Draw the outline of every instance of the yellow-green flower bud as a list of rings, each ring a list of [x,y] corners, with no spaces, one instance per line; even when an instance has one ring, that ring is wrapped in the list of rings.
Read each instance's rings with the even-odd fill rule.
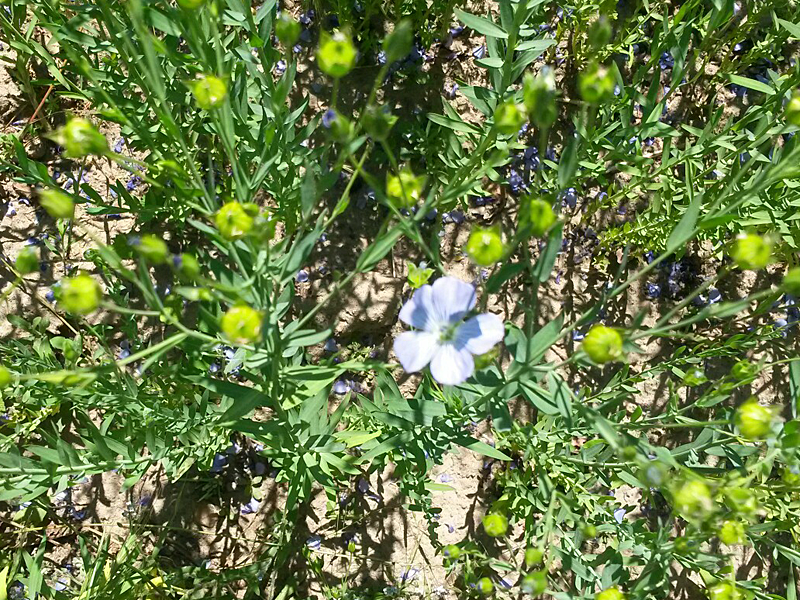
[[[283,45],[288,48],[292,47],[297,41],[301,33],[301,24],[283,11],[280,16],[275,22],[274,28],[276,36]]]
[[[521,581],[521,588],[524,593],[534,596],[538,596],[544,593],[547,588],[547,573],[543,569],[526,574]]]
[[[109,149],[106,138],[88,120],[81,118],[71,118],[65,125],[58,129],[52,137],[60,145],[64,148],[64,156],[68,158],[81,158],[85,156],[94,154],[101,155],[107,153]]]
[[[484,516],[482,521],[483,527],[487,535],[491,537],[499,537],[505,535],[508,529],[508,521],[506,517],[499,513],[492,513]]]
[[[0,365],[0,390],[10,385],[12,381],[12,377],[11,373],[8,368],[3,365]]]
[[[542,563],[544,556],[543,551],[539,548],[530,547],[526,549],[524,557],[526,568],[530,569],[534,566]]]
[[[623,338],[617,330],[601,325],[594,325],[586,335],[582,343],[582,348],[593,362],[598,364],[602,364],[618,360],[623,354]]]
[[[182,8],[188,10],[195,10],[200,7],[205,3],[205,0],[177,0],[178,5]]]
[[[517,134],[524,123],[526,119],[525,114],[520,106],[510,100],[499,105],[494,112],[494,124],[499,133],[503,135],[512,135]]]
[[[144,259],[154,264],[161,264],[165,262],[170,254],[166,243],[160,238],[151,234],[147,234],[135,239],[133,243],[131,244]]]
[[[786,291],[793,295],[800,295],[800,267],[792,267],[785,275],[783,279],[783,286]]]
[[[768,240],[761,236],[754,234],[742,234],[735,239],[731,251],[731,256],[738,267],[742,269],[751,270],[757,270],[766,267],[770,262],[772,251],[772,245]]]
[[[555,122],[557,115],[555,77],[551,68],[543,67],[537,76],[527,73],[523,83],[523,100],[528,116],[535,126],[541,129],[549,128]]]
[[[600,592],[595,596],[595,600],[625,600],[626,596],[621,591],[618,587],[614,586],[606,589]]]
[[[39,271],[39,257],[36,251],[31,247],[24,247],[17,256],[15,263],[15,268],[21,275],[25,275]]]
[[[775,410],[771,407],[766,407],[759,404],[755,396],[752,396],[736,409],[735,422],[737,427],[742,436],[751,440],[761,439],[765,437],[770,433],[775,416]]]
[[[390,65],[396,61],[406,57],[410,52],[412,47],[414,34],[412,22],[408,19],[403,19],[396,25],[394,29],[383,41],[383,49],[386,56],[386,64]]]
[[[230,340],[234,342],[243,344],[256,342],[260,339],[263,320],[263,314],[260,312],[246,305],[237,305],[228,310],[222,317],[220,323],[221,329],[224,335]]]
[[[235,240],[240,239],[245,236],[252,230],[254,222],[254,215],[251,206],[246,206],[237,202],[229,202],[222,206],[215,216],[215,224],[221,235],[228,240]]]
[[[745,532],[744,525],[739,521],[729,519],[724,521],[720,527],[718,534],[719,540],[728,545],[734,545],[743,543],[745,536]]]
[[[785,118],[788,123],[795,126],[800,126],[800,90],[795,90],[792,95],[785,108]]]
[[[528,207],[528,220],[530,224],[532,234],[537,237],[543,236],[552,226],[556,221],[556,216],[552,208],[551,204],[543,200],[536,198],[531,198]]]
[[[201,75],[195,81],[191,82],[191,90],[197,104],[201,109],[210,110],[221,107],[224,103],[227,93],[227,84],[219,77],[212,75]]]
[[[425,183],[425,176],[416,177],[408,166],[400,170],[399,176],[391,174],[387,175],[386,195],[395,207],[409,209],[419,202]]]
[[[98,307],[102,298],[102,291],[99,285],[92,277],[84,273],[75,276],[63,279],[60,283],[57,295],[57,299],[61,307],[68,312],[80,315],[86,315],[96,310]]]
[[[343,77],[349,73],[355,65],[357,56],[357,51],[351,40],[350,36],[342,32],[338,31],[331,35],[325,32],[322,33],[320,44],[316,54],[317,58],[317,62],[320,70],[328,75],[337,79]]]
[[[583,72],[579,74],[578,85],[579,91],[583,100],[591,104],[598,104],[604,102],[613,96],[614,90],[614,78],[611,72],[603,66],[598,64],[592,64]]]
[[[461,549],[457,545],[451,544],[444,548],[443,553],[446,558],[452,561],[458,560],[461,555]]]
[[[74,203],[71,197],[65,193],[55,189],[44,189],[39,192],[39,200],[40,204],[53,219],[73,219],[74,215]]]
[[[486,228],[476,227],[472,230],[465,249],[469,257],[477,264],[481,266],[486,266],[491,265],[501,260],[505,252],[505,247],[498,227]]]
[[[709,488],[703,481],[697,480],[691,480],[684,483],[676,489],[673,495],[673,506],[676,512],[688,520],[693,520],[702,518],[708,514],[713,510],[713,502]]]
[[[482,577],[476,584],[476,589],[479,594],[484,595],[491,595],[494,589],[494,585],[490,578],[486,577]]]

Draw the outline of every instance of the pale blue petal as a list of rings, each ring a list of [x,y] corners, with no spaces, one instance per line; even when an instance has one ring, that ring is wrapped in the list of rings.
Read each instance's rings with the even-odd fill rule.
[[[432,291],[432,287],[426,284],[417,290],[412,297],[402,308],[399,314],[400,320],[418,329],[425,330],[429,330],[434,325],[432,322],[433,316]]]
[[[438,346],[438,338],[433,334],[420,331],[409,331],[401,334],[394,340],[394,350],[404,370],[410,373],[417,372],[423,369],[431,360]]]
[[[505,330],[503,322],[497,315],[486,313],[471,318],[458,327],[455,338],[455,343],[458,348],[465,348],[473,354],[478,355],[486,353],[504,338]]]
[[[445,385],[454,385],[462,383],[468,379],[474,370],[474,362],[471,353],[465,348],[460,349],[451,343],[441,345],[437,348],[431,362],[430,368],[433,378],[438,382]]]
[[[432,304],[436,317],[440,324],[453,324],[459,322],[476,304],[476,294],[475,289],[472,285],[457,278],[448,276],[439,279],[432,284]]]

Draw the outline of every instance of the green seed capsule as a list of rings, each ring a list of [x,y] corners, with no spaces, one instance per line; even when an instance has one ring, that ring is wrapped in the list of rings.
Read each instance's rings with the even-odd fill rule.
[[[253,227],[254,222],[254,218],[249,207],[237,202],[229,202],[222,206],[215,216],[215,223],[222,236],[228,240],[235,240],[240,239],[248,234]]]
[[[771,430],[775,415],[774,409],[760,405],[755,396],[752,396],[737,408],[735,416],[735,423],[741,434],[745,437],[751,440],[761,439],[767,436]]]
[[[585,539],[593,539],[597,537],[597,529],[595,525],[591,524],[586,524],[582,527],[581,531]]]
[[[139,239],[135,245],[136,251],[146,260],[154,264],[160,264],[165,263],[169,255],[169,251],[167,245],[162,239],[150,234],[146,234]]]
[[[686,373],[683,379],[684,384],[690,387],[695,387],[707,382],[708,378],[702,370],[698,368],[690,368]]]
[[[543,594],[547,588],[547,573],[543,570],[542,570],[529,573],[522,579],[521,588],[524,593],[534,596],[537,596]]]
[[[399,118],[392,114],[387,106],[381,106],[371,105],[365,111],[363,118],[363,123],[365,131],[375,140],[381,141],[387,139],[392,128]]]
[[[732,520],[725,520],[720,527],[718,534],[719,540],[728,545],[732,545],[741,544],[745,538],[745,531],[744,526],[740,521]]]
[[[39,192],[39,200],[40,204],[53,219],[73,219],[74,215],[74,202],[70,196],[58,190],[52,189],[44,189]]]
[[[280,17],[276,20],[274,25],[276,37],[287,48],[292,47],[297,41],[301,33],[301,24],[283,11]]]
[[[425,182],[425,176],[416,177],[407,166],[400,171],[399,176],[389,174],[387,177],[386,194],[388,198],[396,208],[403,208],[410,209],[419,202]]]
[[[744,596],[740,593],[735,584],[729,581],[721,581],[708,588],[708,594],[709,600],[742,600]]]
[[[263,319],[262,313],[246,305],[239,305],[231,308],[222,316],[220,323],[221,329],[223,333],[228,339],[237,343],[254,343],[260,339]]]
[[[21,275],[25,275],[39,271],[39,257],[36,251],[30,247],[26,247],[21,250],[16,259],[15,264],[15,268]]]
[[[223,105],[227,94],[227,84],[221,79],[213,75],[201,75],[199,78],[191,83],[191,90],[197,104],[201,108],[207,110],[217,109]]]
[[[523,84],[523,102],[532,123],[540,129],[546,129],[553,125],[557,116],[555,77],[551,68],[544,66],[536,77],[529,73],[525,76]]]
[[[528,205],[528,219],[531,227],[531,231],[534,236],[539,237],[543,236],[552,226],[556,221],[556,216],[550,203],[540,199],[532,198]]]
[[[355,65],[357,57],[357,52],[349,35],[342,32],[337,32],[330,34],[323,32],[321,38],[320,44],[316,55],[317,59],[317,63],[321,71],[332,77],[337,79],[343,77],[349,73]]]
[[[579,75],[578,86],[580,94],[583,100],[591,104],[599,104],[605,102],[613,96],[614,90],[614,78],[611,72],[603,66],[598,64],[594,64]]]
[[[452,561],[455,561],[459,559],[461,555],[461,549],[457,545],[451,544],[444,548],[443,553],[446,558]]]
[[[540,549],[531,547],[526,549],[524,561],[525,561],[526,568],[530,569],[534,566],[542,563],[544,555],[543,551]]]
[[[394,29],[383,41],[383,49],[386,56],[386,64],[390,65],[396,61],[405,57],[411,52],[414,35],[414,28],[412,22],[408,19],[403,19],[396,25]]]
[[[197,278],[200,274],[200,266],[194,255],[186,253],[173,256],[173,265],[180,274],[190,279]]]
[[[590,45],[596,50],[598,50],[607,45],[611,38],[612,34],[612,28],[608,18],[601,14],[598,19],[592,24],[589,30],[588,37]]]
[[[186,10],[195,10],[201,7],[205,2],[205,0],[177,0],[178,5],[182,8]]]
[[[64,148],[64,156],[68,158],[81,158],[91,154],[101,155],[106,154],[109,150],[106,138],[88,120],[81,118],[72,118],[63,126],[56,131],[52,138]]]
[[[586,335],[582,343],[582,348],[593,362],[600,364],[611,362],[619,359],[623,354],[623,342],[622,337],[617,330],[601,325],[594,325]]]
[[[477,264],[483,266],[489,266],[501,260],[505,252],[505,246],[503,242],[498,228],[483,228],[475,226],[472,230],[465,249],[469,257]]]
[[[800,90],[795,90],[785,108],[785,118],[788,123],[795,126],[800,126]]]
[[[494,124],[498,131],[502,135],[516,135],[526,120],[525,114],[521,106],[509,101],[501,104],[497,107],[494,113]]]
[[[494,585],[490,578],[486,577],[482,577],[476,584],[476,589],[480,594],[485,595],[491,595],[494,589]]]
[[[800,487],[800,468],[796,467],[788,467],[783,469],[782,474],[782,480],[788,485],[796,487]]]
[[[99,285],[92,277],[84,273],[61,280],[58,290],[57,297],[59,303],[64,310],[71,313],[81,315],[86,315],[96,310],[99,306],[102,296],[102,291]]]
[[[731,377],[738,381],[745,381],[755,377],[760,370],[759,364],[755,364],[748,360],[744,359],[734,364],[730,372]]]
[[[625,600],[626,597],[624,593],[622,593],[618,587],[614,586],[606,589],[600,592],[595,596],[595,600]]]
[[[3,365],[0,365],[0,390],[10,385],[12,381],[12,377],[11,373],[8,368]]]
[[[800,295],[800,267],[792,267],[785,275],[783,279],[783,286],[786,291],[793,295]]]
[[[744,234],[737,237],[731,249],[731,256],[738,267],[747,270],[756,270],[764,268],[770,263],[772,252],[772,245],[768,240],[761,236],[754,234]]]
[[[746,517],[752,517],[758,509],[758,502],[752,491],[748,489],[740,487],[733,487],[725,490],[724,499],[726,505],[733,511]]]
[[[484,516],[482,522],[485,532],[491,537],[499,537],[505,535],[508,529],[508,521],[506,517],[499,513],[492,513]]]
[[[673,505],[676,512],[685,518],[690,520],[702,518],[711,512],[713,508],[713,503],[710,490],[706,484],[699,480],[692,480],[684,483],[673,493]]]

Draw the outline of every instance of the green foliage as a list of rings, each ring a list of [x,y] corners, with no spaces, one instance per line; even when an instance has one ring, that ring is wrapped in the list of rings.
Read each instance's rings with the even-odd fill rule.
[[[0,26],[15,55],[10,68],[32,115],[0,148],[3,173],[34,190],[48,234],[1,262],[11,276],[0,294],[13,334],[0,342],[0,511],[15,539],[0,556],[0,600],[23,588],[30,598],[306,598],[317,583],[329,599],[405,595],[408,572],[369,592],[351,573],[367,542],[344,539],[345,576],[333,580],[318,543],[302,543],[318,492],[341,530],[367,521],[368,511],[341,498],[390,470],[404,510],[417,512],[459,598],[552,594],[557,599],[645,600],[672,596],[675,568],[701,576],[710,598],[796,598],[797,485],[800,480],[800,365],[790,339],[796,328],[794,298],[800,278],[793,254],[798,250],[798,67],[780,61],[791,39],[800,39],[796,6],[751,4],[744,20],[730,2],[659,4],[573,2],[558,8],[540,0],[505,0],[474,15],[449,0],[317,4],[299,20],[271,0],[254,7],[240,0],[142,0],[84,3],[10,1],[0,13]],[[258,533],[261,544],[247,564],[215,572],[165,554],[167,536],[132,518],[122,541],[82,530],[56,510],[57,499],[89,478],[117,471],[127,491],[154,473],[171,485],[195,484],[206,494],[224,497],[223,465],[250,504],[261,505],[263,477],[250,463],[268,467],[282,499]],[[474,311],[461,316],[454,305],[438,305],[435,328],[420,314],[403,315],[433,345],[457,353],[474,373],[460,386],[442,386],[427,372],[404,387],[393,355],[341,333],[354,283],[395,277],[395,253],[408,265],[407,284],[420,298],[466,254],[479,266]],[[437,492],[454,490],[431,475],[449,456],[471,452],[486,460],[484,496],[474,502],[476,526],[461,541],[444,540]],[[458,84],[468,106],[443,98],[433,65],[417,58],[436,36],[449,53],[453,17],[466,27],[479,77]],[[692,254],[721,268],[680,282],[651,314],[633,292],[655,278],[667,279]],[[582,239],[601,252],[580,294],[571,279],[564,304],[551,298]],[[786,581],[736,580],[729,545],[749,546]],[[461,318],[498,310],[507,309],[504,345],[483,348],[480,319],[469,320],[452,336]],[[471,211],[471,236],[448,246],[439,240],[460,210],[490,196],[498,210]],[[54,567],[49,527],[69,523],[76,571]],[[129,182],[103,186],[84,174],[103,168],[128,173]],[[42,261],[58,264],[51,298],[41,288]],[[124,214],[131,224],[98,233],[97,219]],[[739,289],[734,267],[760,271],[751,289]],[[720,102],[732,87],[748,101],[731,112]],[[395,100],[432,95],[437,113]],[[380,314],[382,342],[389,342],[397,315]],[[44,138],[60,146],[36,157],[30,142]],[[20,293],[43,310],[38,314],[12,302]],[[109,131],[118,131],[125,144],[109,148]],[[645,406],[642,390],[655,388],[658,398]],[[68,187],[52,171],[75,172]],[[755,397],[769,384],[777,400]]]

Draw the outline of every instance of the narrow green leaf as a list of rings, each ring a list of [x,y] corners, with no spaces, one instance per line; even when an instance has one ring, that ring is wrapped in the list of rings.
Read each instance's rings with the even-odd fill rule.
[[[459,9],[455,9],[455,13],[458,19],[462,21],[466,26],[481,34],[491,37],[503,39],[508,39],[508,33],[498,25],[486,18],[471,14]]]

